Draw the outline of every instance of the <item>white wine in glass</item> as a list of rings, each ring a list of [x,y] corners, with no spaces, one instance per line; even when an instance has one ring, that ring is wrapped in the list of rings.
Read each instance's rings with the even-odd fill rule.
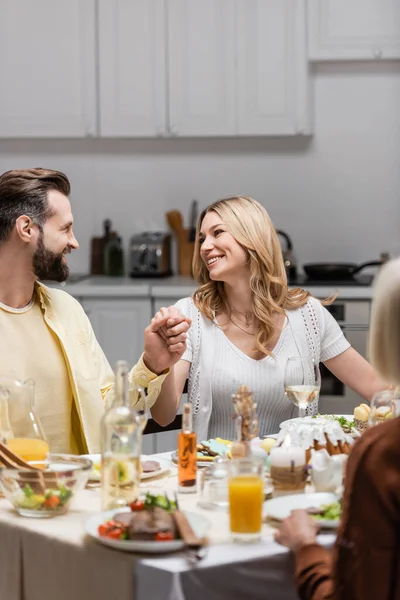
[[[318,401],[321,384],[321,380],[319,368],[311,357],[303,357],[293,357],[288,359],[286,364],[284,378],[284,386],[286,395],[299,409],[299,417],[305,417],[307,408],[316,398]]]

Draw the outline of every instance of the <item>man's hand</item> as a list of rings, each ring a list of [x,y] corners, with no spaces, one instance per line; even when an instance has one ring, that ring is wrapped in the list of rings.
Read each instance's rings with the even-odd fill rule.
[[[154,373],[158,375],[168,368],[174,365],[181,357],[186,349],[186,334],[191,324],[191,320],[185,317],[176,307],[172,306],[167,308],[163,307],[158,311],[145,331],[144,336],[144,352],[143,359],[146,366]]]
[[[293,551],[299,550],[302,547],[307,545],[316,543],[316,538],[319,528],[318,524],[315,522],[305,510],[293,510],[290,516],[283,521],[279,530],[275,534],[275,540],[279,543],[287,547]]]

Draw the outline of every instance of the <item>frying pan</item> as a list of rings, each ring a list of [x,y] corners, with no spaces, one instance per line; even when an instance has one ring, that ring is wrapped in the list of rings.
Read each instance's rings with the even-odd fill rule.
[[[317,280],[335,280],[346,279],[344,280],[352,279],[354,275],[358,273],[363,269],[370,266],[382,266],[382,261],[377,260],[360,264],[360,265],[353,263],[312,263],[303,265],[303,268],[306,274],[310,279]]]

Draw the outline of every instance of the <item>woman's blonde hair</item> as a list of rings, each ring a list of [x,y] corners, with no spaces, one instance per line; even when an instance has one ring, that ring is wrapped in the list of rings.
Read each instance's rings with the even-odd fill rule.
[[[389,383],[400,386],[400,258],[390,261],[382,267],[375,284],[374,298],[372,306],[370,338],[370,357],[372,363],[382,377]]]
[[[231,311],[225,295],[223,282],[214,281],[210,279],[208,270],[200,256],[199,234],[204,217],[209,212],[214,211],[222,220],[231,234],[245,250],[248,256],[250,272],[250,287],[252,292],[254,313],[260,323],[256,338],[256,348],[265,354],[272,354],[267,349],[267,344],[274,331],[272,312],[284,313],[285,309],[297,309],[306,303],[310,293],[300,288],[288,289],[286,272],[279,240],[270,218],[264,207],[252,198],[244,196],[238,196],[220,200],[208,206],[201,214],[197,226],[193,263],[193,274],[200,286],[194,295],[195,304],[204,315],[210,319],[224,309],[229,315]]]

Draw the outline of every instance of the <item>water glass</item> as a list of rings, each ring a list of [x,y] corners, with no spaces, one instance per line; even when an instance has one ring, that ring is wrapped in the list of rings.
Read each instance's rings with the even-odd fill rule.
[[[232,459],[229,468],[229,478],[228,482],[229,504],[230,528],[232,535],[234,541],[243,542],[249,542],[259,540],[261,536],[262,518],[262,513],[264,497],[264,460],[256,457]]]
[[[201,471],[200,476],[200,495],[199,506],[209,510],[219,510],[226,511],[229,505],[228,494],[228,460],[218,456],[211,465]]]
[[[374,426],[380,424],[396,417],[396,416],[400,416],[400,388],[393,389],[389,389],[380,391],[374,394],[370,404],[369,426]]]

